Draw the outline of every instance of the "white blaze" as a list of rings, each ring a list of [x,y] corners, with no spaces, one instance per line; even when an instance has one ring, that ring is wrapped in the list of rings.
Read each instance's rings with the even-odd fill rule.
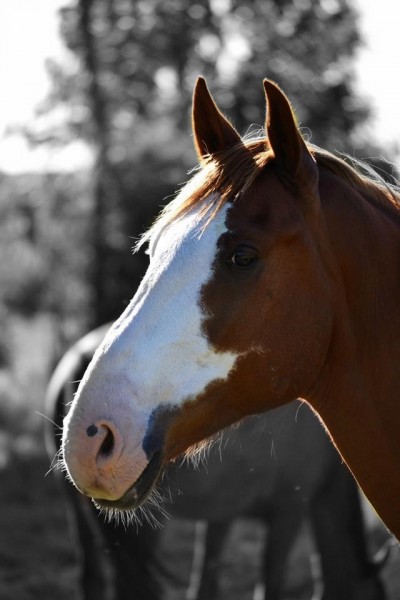
[[[153,249],[149,268],[143,281],[130,305],[109,333],[104,342],[103,352],[110,355],[111,365],[104,361],[104,369],[111,367],[114,377],[119,369],[130,382],[141,409],[152,409],[162,403],[177,405],[190,396],[195,396],[202,392],[210,381],[227,376],[235,361],[236,355],[230,352],[215,352],[208,342],[202,329],[203,314],[200,305],[201,287],[212,277],[212,264],[216,254],[217,241],[225,229],[225,217],[226,209],[222,209],[202,232],[196,213],[188,215],[164,230]]]
[[[210,279],[219,237],[226,230],[225,221],[227,208],[223,207],[205,228],[197,209],[176,221],[163,230],[151,246],[151,258],[148,270],[133,300],[106,336],[81,384],[66,422],[64,437],[73,437],[74,419],[86,427],[102,418],[112,419],[126,429],[129,436],[132,466],[130,477],[138,477],[148,461],[141,446],[152,410],[162,404],[181,405],[186,399],[197,397],[213,380],[226,378],[234,365],[237,355],[231,352],[216,352],[209,343],[202,329],[204,317],[200,304],[201,287]]]

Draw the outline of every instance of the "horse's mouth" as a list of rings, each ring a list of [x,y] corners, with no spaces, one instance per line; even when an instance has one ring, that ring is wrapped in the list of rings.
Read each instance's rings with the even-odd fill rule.
[[[143,472],[134,484],[126,491],[122,497],[116,500],[97,499],[93,498],[94,503],[101,508],[123,510],[131,510],[137,508],[144,503],[154,487],[162,471],[162,456],[161,452],[155,452]]]

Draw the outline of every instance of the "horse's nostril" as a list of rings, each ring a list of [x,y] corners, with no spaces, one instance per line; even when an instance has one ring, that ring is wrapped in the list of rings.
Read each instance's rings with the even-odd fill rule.
[[[114,436],[111,430],[103,425],[104,428],[107,429],[106,437],[104,439],[99,449],[99,455],[103,457],[107,457],[108,456],[112,453],[114,446]]]

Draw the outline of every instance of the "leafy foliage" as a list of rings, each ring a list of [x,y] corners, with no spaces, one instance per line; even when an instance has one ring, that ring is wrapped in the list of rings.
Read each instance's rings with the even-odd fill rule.
[[[91,199],[89,195],[84,196],[82,192],[87,187],[87,176],[56,175],[50,174],[36,175],[28,174],[15,177],[2,175],[0,185],[0,251],[3,259],[0,264],[0,286],[3,305],[9,310],[28,316],[40,311],[51,312],[58,315],[69,315],[79,319],[84,318],[87,302],[87,292],[81,282],[90,256],[90,247],[87,242],[88,216],[91,210]]]

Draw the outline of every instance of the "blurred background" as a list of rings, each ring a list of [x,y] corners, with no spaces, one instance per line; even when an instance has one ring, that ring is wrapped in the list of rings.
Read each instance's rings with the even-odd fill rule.
[[[67,567],[56,579],[69,576],[75,567],[69,548],[62,543],[66,525],[56,503],[57,494],[45,474],[49,466],[42,439],[45,388],[54,366],[65,350],[85,332],[118,316],[131,298],[147,265],[144,255],[131,255],[131,247],[170,196],[179,188],[196,162],[190,132],[190,108],[193,85],[198,74],[204,75],[216,99],[241,134],[264,125],[263,77],[275,79],[290,96],[302,126],[315,144],[368,160],[390,178],[397,175],[393,164],[399,158],[400,124],[397,114],[400,105],[399,48],[397,44],[400,10],[396,0],[198,0],[191,2],[184,0],[15,0],[1,3],[0,14],[0,386],[0,531],[7,533],[7,546],[0,548],[0,598],[54,598],[54,584],[46,568],[50,554]],[[26,536],[41,532],[44,554],[33,557],[25,547]],[[44,514],[55,527],[43,532],[39,525]],[[67,585],[64,597],[72,597]]]

